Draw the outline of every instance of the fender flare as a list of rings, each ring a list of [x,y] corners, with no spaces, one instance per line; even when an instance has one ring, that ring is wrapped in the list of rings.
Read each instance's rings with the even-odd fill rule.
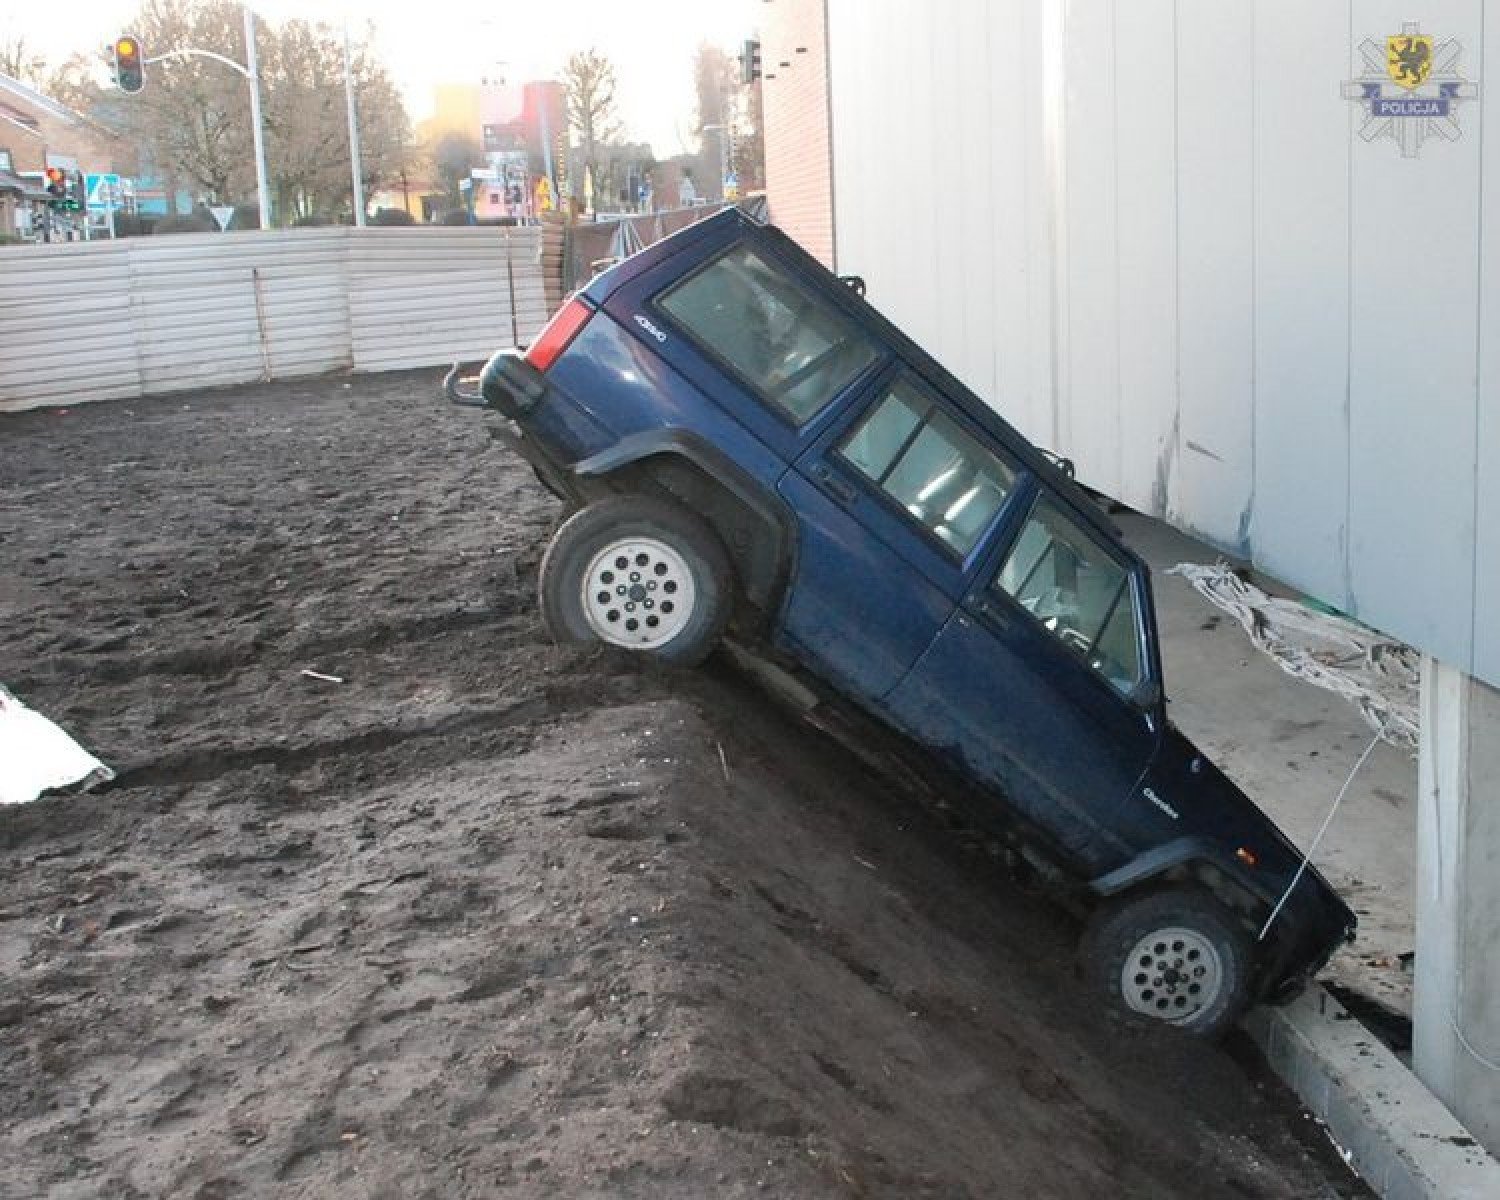
[[[796,519],[784,501],[713,444],[690,431],[668,428],[643,431],[627,435],[603,451],[575,462],[571,469],[575,477],[598,480],[635,463],[657,456],[674,456],[689,462],[722,486],[762,522],[775,531],[777,540],[773,577],[764,583],[769,612],[778,604],[793,569],[798,544]]]
[[[1264,880],[1255,878],[1245,866],[1226,854],[1222,845],[1201,837],[1189,836],[1172,840],[1147,850],[1114,869],[1089,881],[1089,889],[1101,897],[1113,896],[1161,875],[1175,867],[1193,863],[1202,863],[1216,870],[1257,900],[1269,907],[1276,902],[1277,894]]]

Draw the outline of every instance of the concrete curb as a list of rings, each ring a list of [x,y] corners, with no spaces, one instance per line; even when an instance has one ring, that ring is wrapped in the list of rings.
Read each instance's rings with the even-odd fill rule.
[[[1387,1200],[1493,1200],[1500,1195],[1500,1164],[1474,1140],[1464,1127],[1395,1055],[1321,987],[1312,987],[1286,1008],[1256,1008],[1243,1024],[1261,1048],[1273,1070],[1298,1094],[1307,1108],[1327,1126],[1332,1137],[1347,1152],[1351,1165],[1376,1193]]]

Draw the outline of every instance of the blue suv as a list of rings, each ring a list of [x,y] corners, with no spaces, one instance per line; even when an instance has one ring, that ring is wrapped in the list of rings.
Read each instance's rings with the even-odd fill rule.
[[[973,817],[1072,888],[1092,910],[1081,953],[1086,977],[1114,1012],[1213,1036],[1252,1002],[1288,1000],[1354,930],[1354,916],[1258,807],[1167,720],[1149,572],[1087,492],[864,300],[777,230],[726,210],[606,270],[566,304],[525,353],[499,352],[482,368],[477,395],[450,374],[449,396],[495,409],[507,419],[495,430],[571,508],[541,564],[540,608],[559,640],[603,642],[677,664],[700,662],[728,631],[899,733],[901,744],[948,767],[956,791],[981,798]]]

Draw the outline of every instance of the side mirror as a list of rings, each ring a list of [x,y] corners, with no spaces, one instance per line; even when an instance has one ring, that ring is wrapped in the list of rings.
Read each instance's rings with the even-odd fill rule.
[[[839,281],[848,287],[858,295],[862,297],[866,296],[866,285],[864,280],[861,276],[853,275],[842,275],[838,277]]]

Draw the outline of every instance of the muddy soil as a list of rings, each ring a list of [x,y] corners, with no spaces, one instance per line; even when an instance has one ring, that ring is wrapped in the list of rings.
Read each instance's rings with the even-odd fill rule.
[[[486,417],[439,404],[430,373],[287,385],[0,417],[0,678],[118,769],[114,787],[0,812],[0,1194],[9,1197],[1086,1197],[1293,1197],[1365,1195],[1306,1117],[1245,1051],[1111,1031],[1078,993],[1071,919],[1013,883],[909,794],[782,710],[722,660],[684,676],[549,643],[534,611],[534,572],[558,507],[484,430]]]

